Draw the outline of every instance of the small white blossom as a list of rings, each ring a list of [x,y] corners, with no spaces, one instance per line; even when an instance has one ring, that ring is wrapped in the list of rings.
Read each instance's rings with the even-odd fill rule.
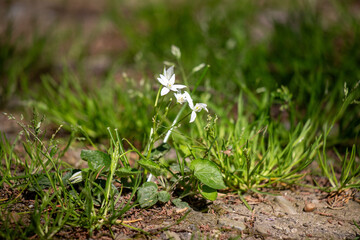
[[[196,117],[196,113],[201,111],[203,109],[208,112],[207,105],[208,104],[202,103],[196,103],[194,107],[193,101],[190,96],[190,94],[187,100],[189,105],[189,106],[192,110],[191,116],[190,119],[190,123],[194,122]]]
[[[192,99],[191,98],[188,92],[186,91],[183,93],[174,93],[174,94],[176,98],[178,103],[182,104],[188,101],[188,99]]]
[[[182,89],[186,87],[185,85],[177,85],[173,83],[175,83],[175,79],[174,68],[172,65],[170,68],[166,69],[164,67],[164,71],[163,74],[160,74],[160,77],[156,79],[164,86],[162,90],[161,91],[161,96],[163,96],[170,92],[170,90],[176,92],[178,92],[179,89]]]

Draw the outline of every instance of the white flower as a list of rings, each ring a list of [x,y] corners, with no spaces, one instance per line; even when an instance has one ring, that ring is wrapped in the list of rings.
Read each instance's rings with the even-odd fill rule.
[[[194,120],[195,122],[196,114],[196,113],[202,111],[200,110],[205,109],[208,113],[207,104],[203,103],[196,103],[194,107],[193,101],[190,96],[190,94],[187,100],[189,105],[189,106],[192,110],[191,116],[190,118],[190,122],[191,124]]]
[[[189,100],[187,99],[191,99],[191,98],[188,92],[186,91],[183,93],[174,93],[174,94],[176,98],[178,103],[182,104],[186,102],[187,101]]]
[[[161,90],[161,96],[166,95],[170,90],[176,92],[178,92],[178,89],[181,89],[187,87],[184,85],[174,85],[175,81],[174,66],[169,67],[171,68],[165,69],[164,67],[164,71],[162,75],[161,73],[159,78],[156,79],[165,87]]]

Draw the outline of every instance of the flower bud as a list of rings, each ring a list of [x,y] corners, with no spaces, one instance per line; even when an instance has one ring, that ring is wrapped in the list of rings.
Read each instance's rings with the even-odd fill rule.
[[[177,46],[173,45],[171,47],[171,53],[178,59],[182,58],[181,57],[181,52],[179,48]]]
[[[79,171],[77,172],[70,177],[69,180],[72,184],[80,182],[83,180],[82,175],[82,171]]]

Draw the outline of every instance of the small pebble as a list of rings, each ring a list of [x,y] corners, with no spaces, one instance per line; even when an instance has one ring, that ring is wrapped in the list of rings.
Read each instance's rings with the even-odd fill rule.
[[[314,203],[305,203],[304,211],[307,212],[313,212],[316,208],[316,207]]]

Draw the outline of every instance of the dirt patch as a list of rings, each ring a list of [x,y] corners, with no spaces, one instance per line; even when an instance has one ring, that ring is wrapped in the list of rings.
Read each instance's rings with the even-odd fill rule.
[[[86,229],[66,226],[55,235],[55,239],[71,238],[82,239],[111,239],[110,228],[115,239],[128,239],[132,238],[145,239],[201,239],[205,238],[228,239],[232,237],[240,237],[248,239],[354,239],[360,236],[360,231],[353,222],[359,223],[360,209],[360,195],[358,191],[349,191],[350,197],[342,207],[332,207],[329,203],[329,195],[314,189],[301,188],[296,191],[286,190],[270,193],[275,195],[244,195],[251,208],[252,212],[242,203],[237,195],[229,193],[223,194],[214,202],[207,202],[198,206],[196,211],[191,209],[178,209],[170,203],[155,206],[149,209],[133,208],[124,215],[123,222],[130,226],[141,229],[150,233],[150,236],[119,224],[97,230],[96,229],[91,237]],[[29,194],[22,194],[5,187],[0,192],[0,199],[17,199],[1,214],[0,225],[4,224],[4,221],[10,221],[11,227],[19,226],[19,221],[24,226],[30,224],[30,215],[34,205],[34,201]],[[310,212],[304,212],[305,205],[311,202],[316,207]],[[129,195],[124,195],[122,200],[127,201]],[[36,234],[32,237],[37,238]]]

